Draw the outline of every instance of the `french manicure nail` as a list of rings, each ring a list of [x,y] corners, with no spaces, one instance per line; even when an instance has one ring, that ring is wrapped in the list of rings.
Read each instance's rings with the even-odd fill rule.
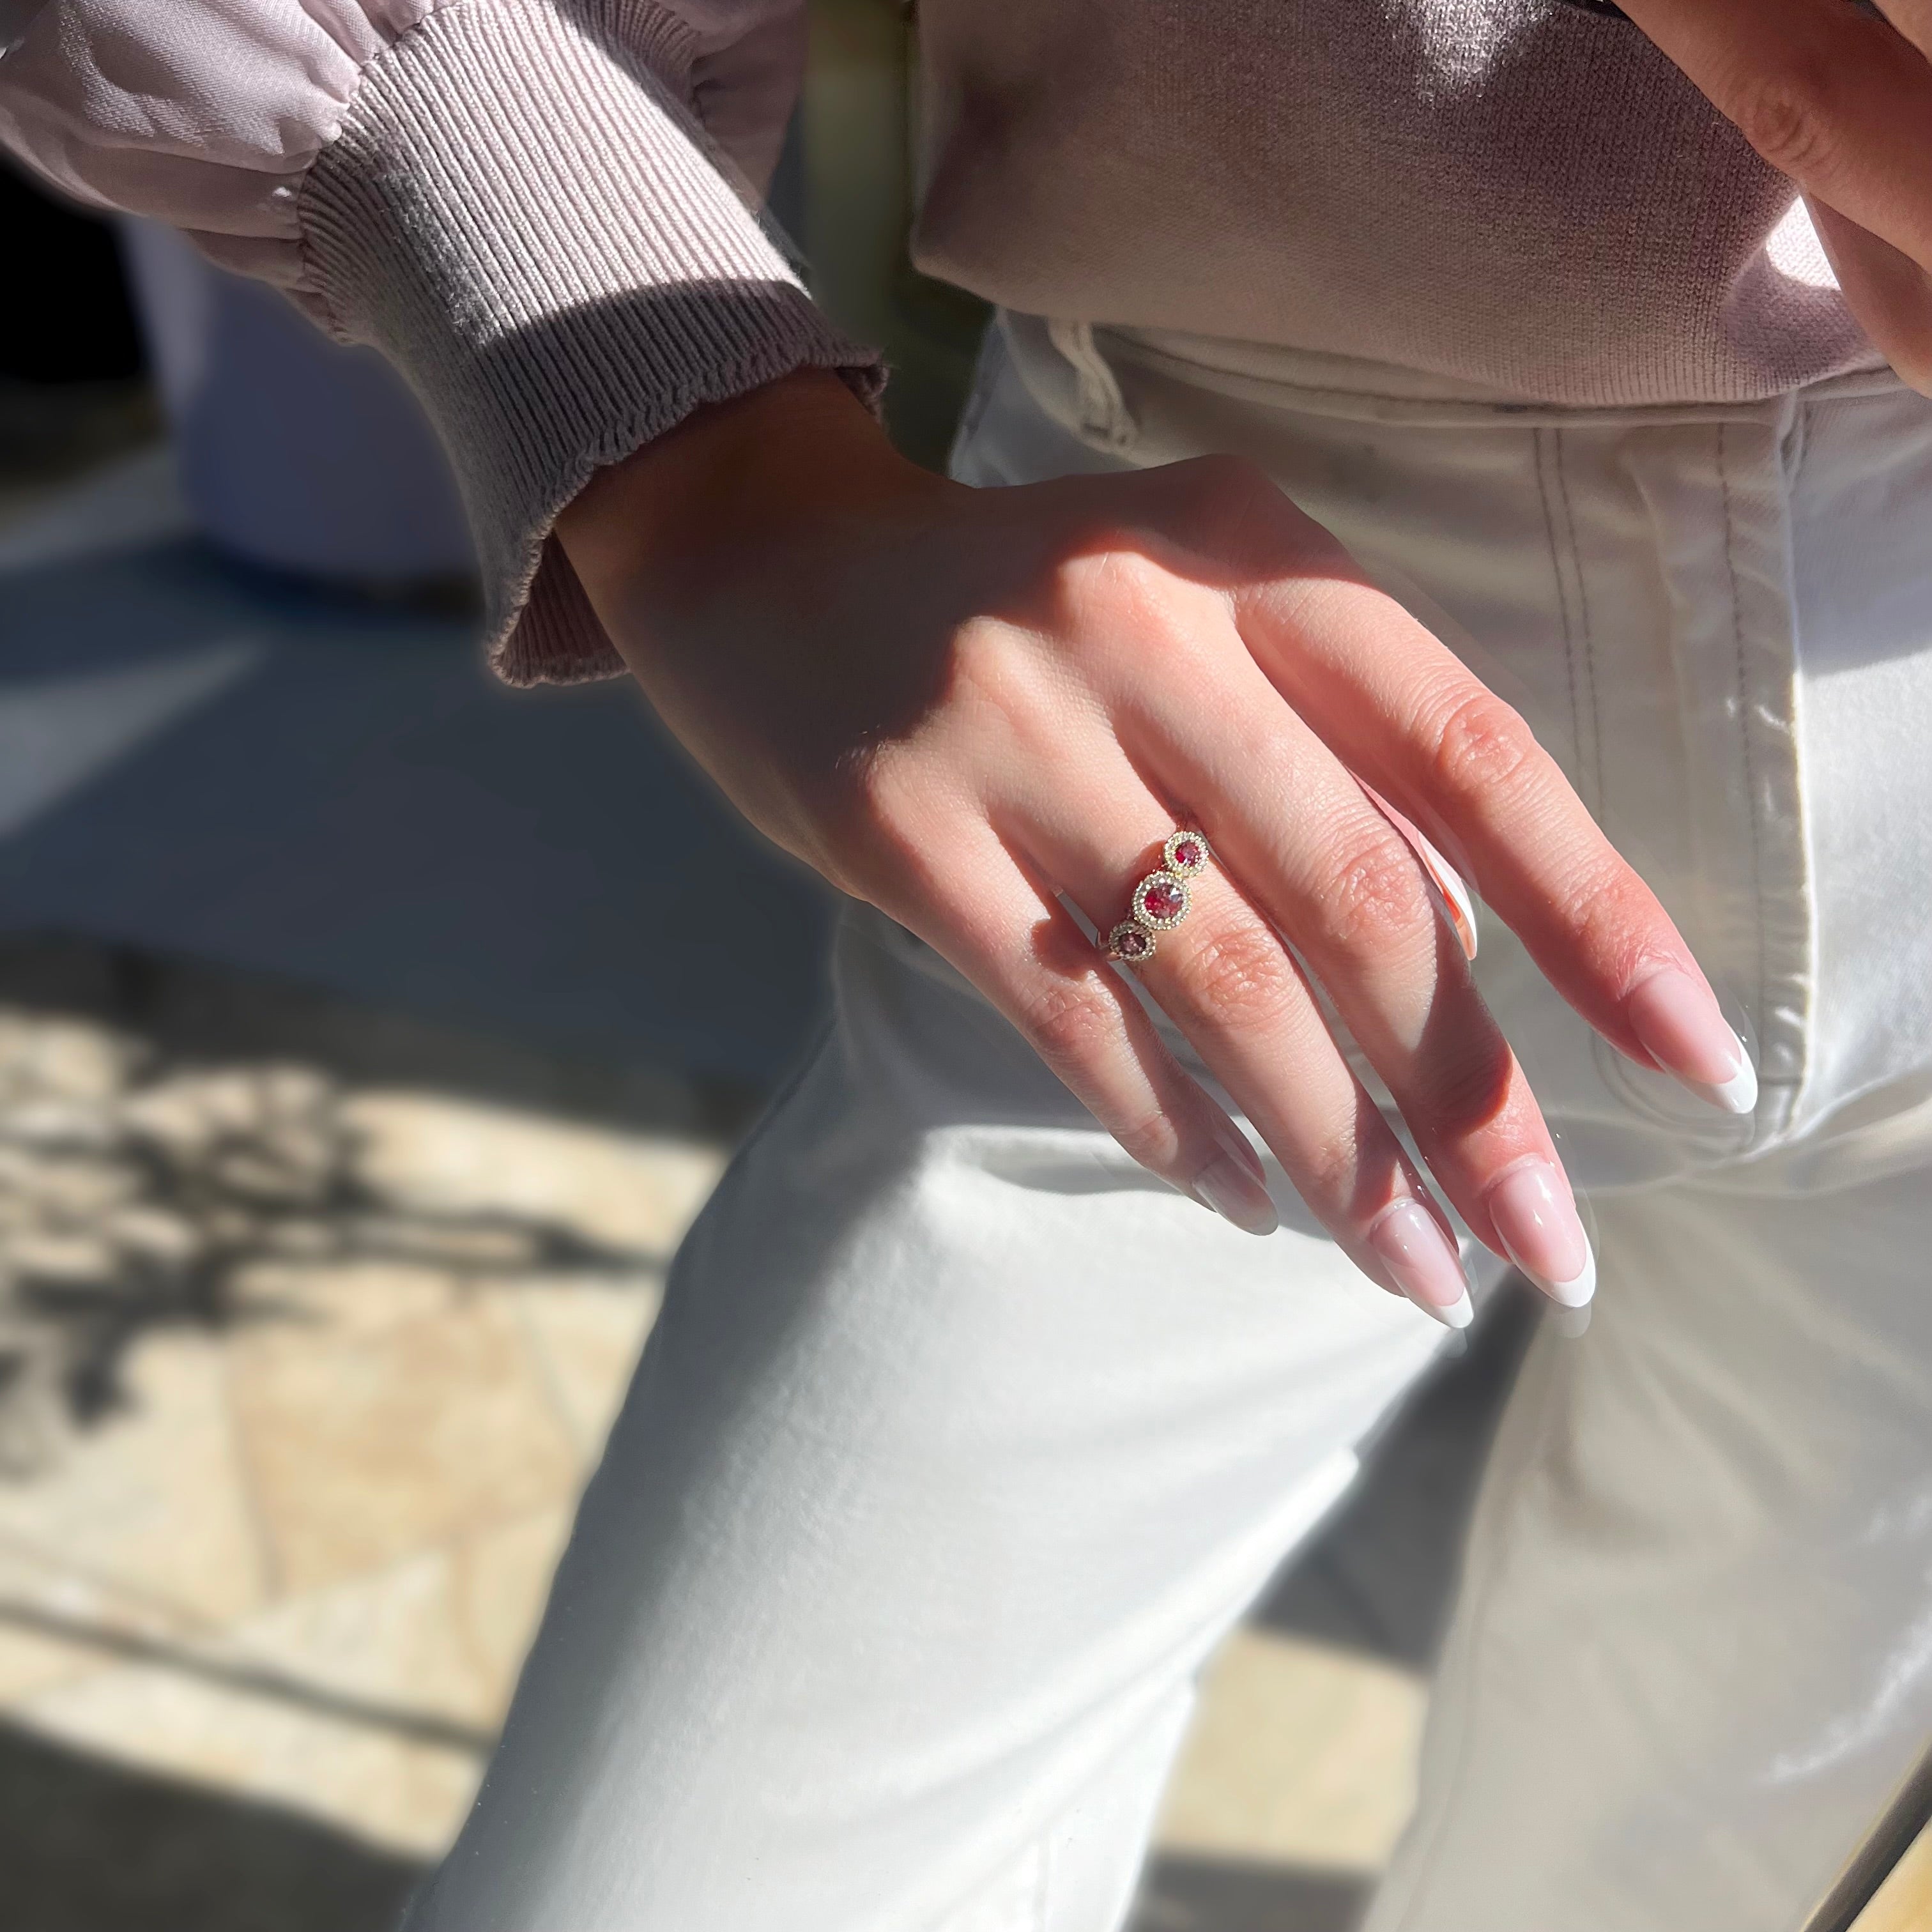
[[[1449,922],[1467,958],[1472,962],[1478,956],[1479,940],[1474,907],[1466,884],[1458,872],[1414,823],[1358,776],[1355,781],[1361,790],[1410,845],[1439,895]]]
[[[1265,1172],[1261,1160],[1246,1134],[1232,1120],[1223,1120],[1216,1128],[1216,1138],[1225,1151],[1234,1156],[1250,1174],[1256,1183],[1265,1189]]]
[[[1742,1116],[1754,1111],[1759,1093],[1756,1072],[1740,1040],[1726,1022],[1714,997],[1699,980],[1679,968],[1670,968],[1654,974],[1629,994],[1625,1006],[1633,1030],[1648,1053],[1691,1091],[1725,1111]]]
[[[1196,1178],[1192,1190],[1198,1199],[1238,1228],[1257,1236],[1273,1233],[1280,1222],[1269,1196],[1249,1166],[1231,1152],[1217,1155]]]
[[[1594,1258],[1566,1183],[1553,1167],[1540,1160],[1526,1163],[1509,1173],[1490,1192],[1487,1203],[1498,1238],[1510,1258],[1538,1288],[1562,1306],[1579,1308],[1588,1302],[1594,1292],[1596,1271]]]
[[[1466,1328],[1473,1318],[1473,1310],[1460,1261],[1454,1247],[1434,1216],[1419,1202],[1406,1198],[1385,1209],[1369,1231],[1368,1240],[1406,1296],[1423,1311],[1452,1330]]]

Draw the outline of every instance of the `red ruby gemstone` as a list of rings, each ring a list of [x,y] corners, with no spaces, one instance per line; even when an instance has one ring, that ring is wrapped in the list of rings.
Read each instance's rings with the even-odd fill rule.
[[[1158,880],[1148,887],[1142,896],[1142,908],[1149,917],[1159,922],[1178,918],[1186,904],[1185,890],[1177,880]]]
[[[1198,842],[1189,839],[1179,842],[1174,850],[1176,863],[1191,871],[1198,868],[1204,861],[1204,851]]]
[[[1122,957],[1130,959],[1144,958],[1150,950],[1150,940],[1148,934],[1138,929],[1121,933],[1116,942],[1117,949]]]

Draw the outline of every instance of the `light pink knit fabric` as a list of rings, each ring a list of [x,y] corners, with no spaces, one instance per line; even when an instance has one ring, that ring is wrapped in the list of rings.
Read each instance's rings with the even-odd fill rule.
[[[1631,25],[1546,0],[922,0],[926,192],[914,251],[928,269],[1025,313],[1334,352],[1577,406],[1758,398],[1876,359],[1792,212],[1796,196]],[[220,260],[278,282],[339,333],[383,347],[422,392],[458,460],[486,560],[499,665],[514,680],[598,675],[616,663],[547,532],[585,478],[695,408],[807,364],[843,368],[862,390],[876,386],[876,360],[820,317],[746,202],[776,152],[803,53],[801,0],[0,0],[0,138],[75,195],[177,222]]]
[[[335,334],[383,349],[418,388],[454,458],[483,560],[493,662],[513,682],[578,680],[622,670],[550,530],[556,514],[595,472],[657,436],[704,402],[742,393],[805,365],[839,368],[868,396],[882,380],[876,356],[827,323],[758,221],[748,178],[775,158],[800,68],[800,18],[793,6],[684,0],[679,10],[634,0],[39,0],[0,61],[0,138],[77,197],[176,223],[219,261],[279,284]]]

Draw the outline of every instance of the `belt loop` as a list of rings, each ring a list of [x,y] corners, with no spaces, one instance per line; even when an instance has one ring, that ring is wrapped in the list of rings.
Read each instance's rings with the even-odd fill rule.
[[[1132,447],[1138,434],[1114,374],[1095,344],[1092,324],[1049,317],[1047,325],[1050,342],[1074,370],[1078,380],[1078,398],[1082,431],[1113,451],[1124,452]]]

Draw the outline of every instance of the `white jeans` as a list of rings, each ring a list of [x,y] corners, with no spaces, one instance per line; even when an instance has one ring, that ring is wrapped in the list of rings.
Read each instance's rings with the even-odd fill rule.
[[[1246,449],[1527,706],[1589,804],[1652,880],[1754,1032],[1764,1077],[1756,1120],[1732,1124],[1602,1052],[1490,919],[1478,968],[1592,1201],[1602,1276],[1589,1333],[1538,1336],[1493,1453],[1432,1712],[1420,1813],[1372,1921],[1378,1932],[1790,1932],[1932,1732],[1932,407],[1886,379],[1851,379],[1762,406],[1568,413],[1322,380],[1315,364],[1217,371],[1149,352],[1085,373],[1019,328],[1033,391],[992,351],[957,464],[987,484],[1222,447]],[[855,910],[838,939],[836,1023],[739,1159],[694,1231],[578,1526],[477,1811],[412,1922],[419,1932],[1108,1932],[1118,1924],[1202,1660],[1351,1478],[1357,1442],[1428,1363],[1442,1331],[1358,1279],[1277,1180],[1284,1228],[1264,1242],[1239,1234],[1132,1166],[950,969],[882,917]]]

